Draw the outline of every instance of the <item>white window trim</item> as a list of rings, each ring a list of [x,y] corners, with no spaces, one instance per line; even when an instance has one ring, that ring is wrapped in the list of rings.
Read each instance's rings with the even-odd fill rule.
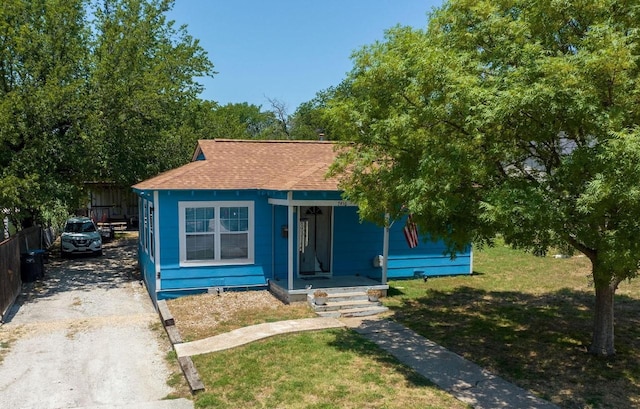
[[[255,231],[254,208],[254,202],[250,201],[186,201],[178,203],[179,211],[179,241],[180,263],[181,267],[217,266],[230,265],[243,265],[254,264],[254,239]],[[244,207],[248,208],[248,219],[249,223],[248,236],[248,257],[241,259],[209,260],[195,260],[191,261],[186,259],[186,237],[185,208],[201,208],[203,207],[213,207],[215,214],[215,221],[216,225],[214,235],[215,247],[219,252],[220,246],[220,219],[219,215],[221,207]]]
[[[143,247],[146,254],[149,254],[148,247],[148,202],[145,198],[144,202],[143,217],[143,235],[144,233],[143,242]]]
[[[148,236],[149,246],[148,244],[149,250],[150,259],[153,263],[155,260],[155,253],[156,249],[155,244],[155,233],[154,228],[155,230],[156,216],[154,210],[154,204],[150,201],[148,208],[148,219],[149,229]]]

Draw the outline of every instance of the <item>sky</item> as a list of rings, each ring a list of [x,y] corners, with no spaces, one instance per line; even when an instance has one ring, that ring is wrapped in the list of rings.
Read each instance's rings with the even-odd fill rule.
[[[290,115],[302,103],[313,99],[317,92],[340,83],[353,66],[350,57],[354,51],[384,38],[385,30],[398,25],[426,28],[428,12],[442,4],[442,0],[175,0],[174,8],[167,16],[179,25],[186,24],[188,33],[199,40],[218,73],[212,78],[198,79],[206,87],[200,98],[216,101],[221,104],[246,102],[260,106],[265,110],[271,108],[268,98],[284,103]]]

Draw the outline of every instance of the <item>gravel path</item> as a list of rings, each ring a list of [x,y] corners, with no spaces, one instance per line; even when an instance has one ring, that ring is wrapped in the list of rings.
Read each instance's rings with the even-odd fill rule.
[[[80,257],[67,260],[53,259],[46,267],[46,276],[42,282],[23,284],[23,291],[9,316],[8,322],[0,327],[0,400],[2,408],[49,409],[72,408],[95,408],[178,407],[182,408],[193,407],[191,402],[184,400],[151,404],[164,398],[172,392],[167,383],[170,373],[164,358],[170,347],[162,332],[151,329],[159,320],[145,289],[135,275],[135,238],[106,245],[103,257]]]

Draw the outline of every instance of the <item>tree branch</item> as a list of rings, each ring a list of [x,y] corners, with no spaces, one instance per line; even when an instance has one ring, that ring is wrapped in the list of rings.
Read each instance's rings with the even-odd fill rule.
[[[566,234],[566,238],[569,244],[584,254],[590,259],[592,263],[596,263],[597,254],[597,250],[591,248],[580,242],[571,234]]]

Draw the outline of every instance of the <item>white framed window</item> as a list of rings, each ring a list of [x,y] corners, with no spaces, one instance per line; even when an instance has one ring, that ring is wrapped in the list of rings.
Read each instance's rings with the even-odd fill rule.
[[[186,265],[213,265],[236,264],[252,264],[254,260],[254,202],[179,202],[180,263]]]
[[[138,217],[138,221],[139,241],[142,246],[143,245],[144,235],[144,227],[142,222],[143,218],[143,199],[139,197],[138,208],[139,213]]]
[[[143,247],[146,253],[148,253],[148,201],[144,199],[143,220]]]
[[[149,218],[148,216],[149,224],[149,251],[150,257],[153,261],[155,257],[155,253],[154,230],[154,207],[152,203],[150,203],[149,206]]]

